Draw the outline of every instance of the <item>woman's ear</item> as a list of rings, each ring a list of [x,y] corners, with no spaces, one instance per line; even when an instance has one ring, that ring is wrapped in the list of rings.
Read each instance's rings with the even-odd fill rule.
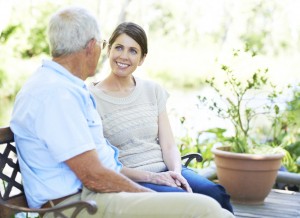
[[[143,63],[146,57],[146,53],[141,59],[139,62],[139,65],[137,66],[141,66]]]

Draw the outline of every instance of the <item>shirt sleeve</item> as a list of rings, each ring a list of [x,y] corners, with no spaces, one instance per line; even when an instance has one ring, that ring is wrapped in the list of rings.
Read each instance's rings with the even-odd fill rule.
[[[35,129],[39,138],[43,141],[53,158],[59,162],[62,162],[88,150],[94,149],[95,147],[92,135],[91,136],[86,113],[85,108],[92,107],[91,105],[85,105],[84,98],[80,98],[80,96],[74,96],[74,94],[66,90],[60,91],[55,94],[47,96],[48,97],[41,102],[42,105],[36,116],[35,125]],[[89,119],[89,122],[94,123],[96,122],[93,120]],[[92,105],[92,102],[88,103]]]

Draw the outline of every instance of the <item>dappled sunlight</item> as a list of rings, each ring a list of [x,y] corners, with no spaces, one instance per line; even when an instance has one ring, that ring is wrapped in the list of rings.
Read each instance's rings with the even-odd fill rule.
[[[152,79],[164,86],[170,94],[168,109],[172,126],[175,135],[178,139],[188,131],[195,136],[199,131],[217,127],[227,129],[228,134],[232,134],[232,124],[217,117],[208,110],[199,106],[197,95],[204,95],[213,97],[214,93],[205,87],[205,79],[215,77],[217,83],[222,81],[225,75],[220,68],[224,64],[230,66],[238,78],[245,81],[256,69],[268,69],[269,78],[279,89],[289,84],[295,87],[299,86],[300,76],[299,70],[300,66],[300,15],[297,11],[300,7],[300,1],[296,0],[281,1],[247,0],[242,1],[230,0],[214,0],[210,1],[198,0],[175,1],[171,0],[149,0],[145,1],[135,0],[120,1],[116,0],[59,0],[22,0],[8,1],[0,0],[0,50],[0,93],[1,105],[8,101],[13,101],[17,92],[25,81],[35,70],[39,65],[42,59],[50,58],[46,37],[46,25],[50,14],[58,8],[68,5],[81,5],[93,11],[99,19],[102,32],[102,38],[107,40],[116,25],[124,21],[131,21],[139,24],[144,28],[148,36],[149,52],[143,65],[135,72],[135,76]],[[95,77],[87,79],[87,83],[103,79],[110,71],[106,51],[103,50]],[[12,102],[1,108],[0,125],[8,125]],[[233,59],[233,54],[236,50],[249,51]],[[180,122],[181,116],[187,118],[183,127]]]

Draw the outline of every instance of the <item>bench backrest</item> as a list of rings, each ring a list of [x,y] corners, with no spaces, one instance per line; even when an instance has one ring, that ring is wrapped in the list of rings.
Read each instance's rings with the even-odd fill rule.
[[[9,127],[0,128],[0,201],[9,203],[20,206],[28,207],[25,196],[22,183],[22,178],[17,157],[16,149],[14,143],[14,135]],[[0,206],[0,217],[8,217],[7,215],[11,213],[7,209]]]

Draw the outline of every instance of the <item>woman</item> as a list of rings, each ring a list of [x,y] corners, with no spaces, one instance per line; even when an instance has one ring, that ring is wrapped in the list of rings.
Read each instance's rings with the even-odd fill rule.
[[[166,109],[166,102],[169,95],[162,87],[151,81],[141,79],[132,75],[138,67],[142,65],[148,52],[146,35],[143,29],[136,24],[130,22],[126,22],[119,25],[115,30],[109,40],[108,54],[111,70],[110,74],[102,81],[92,85],[90,89],[96,100],[98,112],[103,120],[104,132],[105,137],[120,150],[120,160],[124,166],[122,173],[140,184],[144,186],[160,192],[194,192],[204,194],[210,196],[218,201],[222,207],[232,212],[232,207],[230,203],[229,198],[223,187],[212,182],[189,169],[182,167],[180,153],[175,143],[168,117]]]

